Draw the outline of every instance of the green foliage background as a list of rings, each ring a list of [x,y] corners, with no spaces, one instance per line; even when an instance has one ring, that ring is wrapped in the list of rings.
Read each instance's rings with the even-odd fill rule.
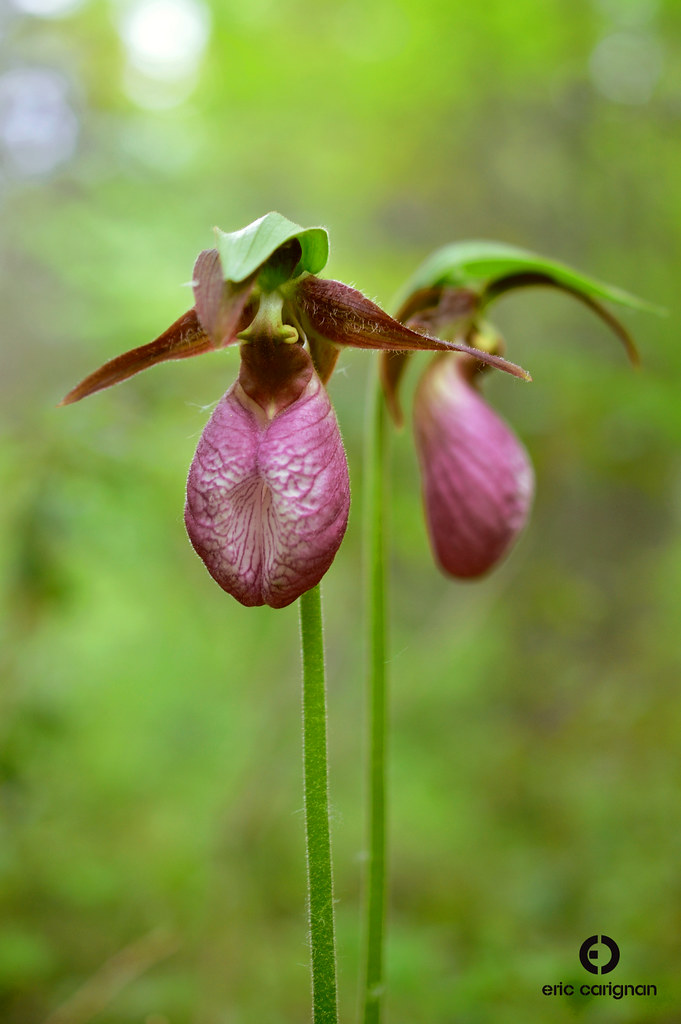
[[[441,578],[429,558],[409,429],[393,439],[391,869],[388,1020],[452,1024],[677,1021],[680,1008],[681,879],[679,620],[681,481],[677,296],[681,234],[681,7],[672,0],[398,0],[349,0],[337,5],[209,0],[211,33],[194,88],[183,102],[160,110],[137,105],[123,89],[127,53],[117,29],[124,5],[92,1],[61,17],[5,16],[1,69],[47,67],[63,74],[79,124],[78,146],[51,174],[21,174],[6,148],[0,177],[3,437],[0,458],[2,598],[0,756],[0,1016],[5,1023],[277,1024],[308,1019],[296,608],[244,610],[214,586],[186,541],[182,521],[184,478],[208,410],[237,374],[234,351],[163,366],[70,409],[54,407],[74,383],[106,358],[153,338],[191,303],[183,284],[214,223],[230,231],[275,208],[301,224],[327,225],[334,247],[327,271],[384,303],[433,247],[469,237],[496,238],[554,256],[669,308],[667,318],[624,313],[643,354],[643,370],[634,372],[600,322],[562,296],[530,291],[501,301],[495,313],[512,358],[532,370],[533,386],[495,376],[487,391],[531,450],[539,488],[531,527],[508,562],[487,581],[463,586]],[[358,901],[363,841],[363,612],[360,590],[361,452],[368,353],[345,353],[331,385],[352,469],[353,509],[347,538],[325,583],[342,1019],[353,1019],[358,968]],[[543,984],[589,980],[576,961],[579,944],[594,931],[615,936],[623,955],[613,981],[658,984],[657,998],[569,1000],[542,996]],[[604,40],[624,37],[660,58],[648,95],[626,93],[638,61],[601,72]]]

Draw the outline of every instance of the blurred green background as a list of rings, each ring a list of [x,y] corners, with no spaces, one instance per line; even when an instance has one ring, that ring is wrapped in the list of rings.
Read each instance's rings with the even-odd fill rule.
[[[215,223],[232,231],[273,208],[304,225],[326,224],[334,247],[327,271],[386,304],[406,276],[435,246],[471,237],[497,238],[553,256],[668,307],[667,318],[624,313],[644,357],[637,373],[600,322],[559,294],[530,290],[499,302],[495,316],[512,357],[534,373],[531,387],[496,374],[487,392],[525,441],[537,466],[538,490],[532,524],[508,562],[487,581],[463,586],[441,578],[428,555],[410,429],[393,438],[391,864],[388,1021],[444,1024],[676,1022],[681,1011],[680,629],[681,416],[677,306],[681,223],[681,6],[674,0],[349,0],[333,5],[267,0],[6,0],[0,14],[0,172],[3,442],[0,451],[2,599],[0,753],[0,1017],[5,1024],[281,1024],[309,1019],[299,721],[297,610],[243,609],[215,586],[188,545],[182,521],[184,479],[208,411],[237,374],[236,351],[165,365],[70,409],[54,408],[69,387],[106,359],[154,337],[192,303],[184,284]],[[347,352],[331,384],[354,481],[349,535],[324,583],[342,1019],[353,1020],[359,956],[357,932],[363,832],[363,607],[359,589],[364,398],[372,354]],[[592,981],[577,963],[578,945],[595,931],[612,935],[623,951],[613,982],[658,984],[657,998],[568,1000],[542,996],[543,984]]]

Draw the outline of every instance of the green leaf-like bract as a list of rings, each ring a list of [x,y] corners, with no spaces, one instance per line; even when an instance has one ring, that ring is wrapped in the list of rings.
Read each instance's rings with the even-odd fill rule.
[[[294,270],[294,277],[306,271],[315,275],[324,267],[328,259],[329,245],[327,231],[323,227],[303,228],[275,212],[270,212],[242,229],[228,234],[216,228],[217,246],[225,280],[239,282],[245,280],[268,260],[285,243],[297,240],[301,248],[301,257]]]
[[[483,286],[483,302],[485,289],[499,279],[519,275],[538,275],[545,279],[543,283],[553,283],[560,288],[594,298],[604,299],[637,309],[652,312],[663,312],[659,308],[623,290],[584,275],[559,262],[548,259],[523,249],[494,241],[466,241],[445,246],[432,254],[413,275],[400,293],[398,304],[416,290],[441,285],[460,287]]]

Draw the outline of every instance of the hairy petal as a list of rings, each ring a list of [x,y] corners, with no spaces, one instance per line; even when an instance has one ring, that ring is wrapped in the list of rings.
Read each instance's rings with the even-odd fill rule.
[[[469,381],[475,366],[467,357],[443,356],[435,359],[427,369],[417,388],[414,406],[414,425],[428,532],[437,562],[446,573],[463,578],[477,577],[491,569],[508,551],[527,521],[534,493],[534,473],[526,450],[507,424],[490,408]]]
[[[346,531],[350,500],[348,470],[340,434],[329,398],[317,375],[312,373],[296,399],[270,417],[238,381],[220,401],[203,433],[189,473],[185,521],[192,544],[217,583],[245,606],[266,604],[280,609],[317,584],[330,566]]]
[[[159,362],[191,357],[211,350],[215,347],[201,325],[194,308],[180,317],[155,341],[118,356],[106,363],[87,377],[71,390],[59,404],[64,405],[71,404],[98,391],[114,385]]]
[[[296,284],[295,307],[305,332],[319,335],[334,343],[362,348],[402,351],[414,350],[453,351],[474,355],[479,362],[496,367],[516,376],[531,380],[530,375],[520,367],[498,356],[472,348],[464,343],[441,340],[413,330],[397,321],[357,290],[337,281],[308,276]]]
[[[237,340],[237,334],[248,326],[255,312],[249,305],[255,281],[254,275],[237,285],[224,281],[217,250],[203,250],[195,262],[193,283],[196,305],[180,317],[154,341],[117,356],[89,375],[67,394],[59,405],[70,404],[122,381],[159,362],[190,357],[232,344]]]

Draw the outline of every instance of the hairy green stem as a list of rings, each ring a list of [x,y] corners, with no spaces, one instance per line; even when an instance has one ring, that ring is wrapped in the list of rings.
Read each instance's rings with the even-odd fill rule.
[[[329,815],[325,677],[320,585],[300,596],[300,622],[303,669],[303,741],[304,797],[308,889],[308,916],[311,959],[313,1024],[337,1024],[337,993],[333,887]]]
[[[368,773],[369,829],[364,901],[364,957],[363,1024],[381,1024],[384,985],[384,962],[386,899],[386,736],[387,728],[386,613],[385,515],[386,469],[386,412],[382,393],[377,381],[372,378],[365,469],[366,507],[365,535],[368,641]]]

